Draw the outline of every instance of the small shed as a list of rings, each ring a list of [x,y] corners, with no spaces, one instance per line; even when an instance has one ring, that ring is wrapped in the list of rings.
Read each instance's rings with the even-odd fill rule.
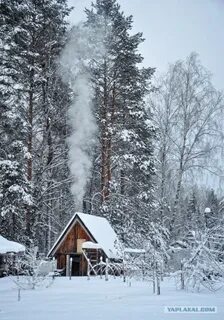
[[[64,270],[65,275],[80,276],[87,275],[87,258],[93,266],[99,263],[101,258],[104,262],[106,258],[114,261],[118,260],[121,256],[119,252],[119,240],[114,230],[106,218],[77,212],[73,216],[58,238],[49,252],[47,256],[57,259],[57,269]]]
[[[22,245],[22,244],[12,241],[7,240],[7,239],[0,235],[0,277],[10,272],[10,268],[13,269],[16,262],[16,257],[19,255],[24,253],[25,251],[25,246]]]

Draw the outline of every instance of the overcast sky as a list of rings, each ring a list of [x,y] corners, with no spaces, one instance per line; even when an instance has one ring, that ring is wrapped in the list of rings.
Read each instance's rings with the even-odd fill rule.
[[[214,85],[219,89],[224,89],[224,0],[117,0],[126,15],[133,15],[134,21],[134,32],[142,31],[146,40],[141,46],[141,51],[145,59],[145,66],[156,67],[158,71],[166,71],[168,64],[174,62],[179,59],[183,59],[193,51],[198,52],[203,65],[212,72]],[[92,0],[68,0],[69,4],[75,7],[70,18],[71,23],[76,23],[85,18],[83,11],[85,7],[89,8]]]

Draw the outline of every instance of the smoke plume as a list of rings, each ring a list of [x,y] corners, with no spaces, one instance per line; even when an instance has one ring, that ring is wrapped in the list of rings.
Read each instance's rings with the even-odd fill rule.
[[[99,54],[103,52],[102,46],[103,42],[100,38],[100,32],[96,33],[96,32],[80,25],[72,29],[72,31],[68,43],[65,48],[61,57],[62,74],[65,82],[69,84],[74,94],[73,100],[69,112],[69,119],[72,129],[72,133],[69,139],[69,159],[70,169],[73,179],[72,190],[78,210],[82,209],[82,202],[91,167],[91,149],[94,143],[94,139],[97,129],[96,122],[94,116],[93,105],[92,101],[93,95],[90,79],[89,68],[90,63],[99,56]]]

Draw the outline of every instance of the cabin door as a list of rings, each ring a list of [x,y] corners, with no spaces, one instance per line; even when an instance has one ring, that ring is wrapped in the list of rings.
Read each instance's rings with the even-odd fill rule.
[[[70,256],[72,257],[72,276],[78,276],[82,275],[80,273],[80,271],[81,255],[74,255]]]

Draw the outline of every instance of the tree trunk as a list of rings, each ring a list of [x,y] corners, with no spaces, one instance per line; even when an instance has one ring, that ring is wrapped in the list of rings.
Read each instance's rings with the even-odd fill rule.
[[[28,139],[27,143],[28,147],[28,153],[29,155],[27,161],[27,178],[30,183],[32,182],[33,172],[33,109],[34,91],[33,93],[34,87],[34,71],[32,70],[31,69],[30,78],[29,100],[28,109]],[[26,210],[26,234],[29,239],[31,236],[31,223],[32,217],[31,208],[27,207]]]
[[[109,180],[108,173],[110,173],[110,170],[108,156],[108,137],[109,139],[108,132],[108,97],[109,93],[108,93],[107,72],[107,64],[105,60],[104,65],[104,79],[103,100],[102,112],[101,129],[101,201],[102,203],[106,201],[108,199],[109,195]]]

